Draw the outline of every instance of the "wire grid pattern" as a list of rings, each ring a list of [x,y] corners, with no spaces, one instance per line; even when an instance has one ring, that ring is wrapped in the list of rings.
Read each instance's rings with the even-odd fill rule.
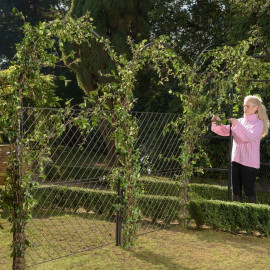
[[[82,131],[74,125],[67,126],[67,130],[58,138],[52,137],[49,142],[51,150],[43,153],[42,158],[36,157],[30,168],[34,173],[33,179],[39,182],[39,186],[33,194],[37,201],[33,214],[33,218],[27,228],[27,234],[31,244],[27,254],[27,262],[30,266],[73,254],[115,243],[116,235],[116,211],[114,205],[118,202],[116,194],[112,189],[106,178],[114,166],[114,156],[113,149],[109,148],[109,127],[105,119],[98,127],[89,133]],[[168,209],[178,201],[177,195],[170,186],[171,191],[167,191],[166,184],[174,182],[157,177],[153,182],[153,176],[163,175],[171,177],[179,172],[179,162],[170,160],[170,157],[179,155],[180,144],[179,135],[171,129],[167,132],[163,132],[165,127],[180,116],[175,114],[144,113],[134,112],[133,116],[137,118],[139,129],[139,135],[135,146],[140,150],[141,173],[143,181],[144,195],[139,201],[142,212],[142,222],[141,233],[149,232],[163,227],[175,222],[175,218],[170,216]],[[55,129],[53,122],[48,122],[53,116],[62,114],[62,110],[52,109],[24,108],[23,114],[24,116],[22,129],[24,138],[28,136],[36,130]],[[36,143],[30,143],[27,147],[33,150],[40,146]],[[161,213],[166,214],[156,215],[152,213],[157,209]],[[43,173],[38,169],[43,166]],[[72,118],[67,118],[67,122]]]
[[[114,205],[118,203],[116,193],[112,190],[106,178],[110,173],[114,165],[114,154],[110,144],[108,123],[104,120],[97,128],[88,133],[82,131],[74,125],[70,125],[60,138],[50,138],[51,151],[43,154],[42,159],[36,159],[31,166],[34,173],[34,180],[38,181],[39,185],[34,194],[38,201],[33,214],[33,219],[26,230],[31,243],[27,256],[28,265],[34,265],[73,254],[115,243],[116,235],[116,211]],[[182,127],[170,128],[165,132],[167,125],[178,120],[180,115],[172,114],[133,112],[133,116],[137,119],[139,130],[136,146],[140,151],[141,177],[144,194],[138,201],[142,214],[140,234],[151,232],[178,223],[177,215],[179,210],[179,195],[174,177],[182,172],[180,163],[171,157],[178,157],[181,152],[181,133]],[[208,176],[217,183],[227,184],[227,178],[229,151],[229,142],[228,138],[210,135],[205,139],[206,147],[214,168],[205,168],[205,175],[199,177],[204,181]],[[48,124],[48,120],[52,116],[61,114],[62,110],[50,109],[24,108],[23,133],[25,137],[36,129],[54,129],[53,122]],[[270,138],[262,140],[262,164],[260,172],[260,177],[265,183],[269,183],[269,151],[267,147]],[[223,157],[217,156],[217,151],[213,151],[212,147],[219,147]],[[39,170],[41,163],[44,169],[45,178],[41,177]],[[37,143],[27,146],[33,149],[38,148]]]
[[[176,129],[172,128],[166,129],[172,123],[177,123],[181,116],[177,114],[157,113],[139,113],[137,112],[133,114],[138,119],[139,133],[136,148],[140,149],[141,159],[140,157],[141,169],[141,179],[143,182],[144,193],[140,207],[142,213],[141,228],[139,234],[143,234],[167,227],[173,223],[178,222],[177,218],[179,209],[179,195],[174,177],[181,172],[181,167],[180,162],[171,158],[180,156],[181,150],[181,132],[183,127],[178,125]]]

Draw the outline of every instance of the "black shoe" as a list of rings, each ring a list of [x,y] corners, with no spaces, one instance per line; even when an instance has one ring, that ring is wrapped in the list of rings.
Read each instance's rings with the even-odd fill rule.
[[[242,202],[242,197],[240,195],[236,195],[234,193],[232,199],[233,201]]]
[[[256,203],[256,196],[246,196],[246,202],[249,203]]]

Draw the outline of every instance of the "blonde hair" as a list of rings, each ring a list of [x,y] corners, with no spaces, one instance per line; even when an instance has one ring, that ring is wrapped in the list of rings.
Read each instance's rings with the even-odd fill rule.
[[[266,109],[262,101],[258,96],[251,95],[245,97],[244,102],[245,103],[248,101],[250,101],[253,105],[258,107],[257,114],[258,114],[258,118],[264,123],[264,128],[261,137],[262,138],[266,136],[267,136],[269,128],[269,120]]]

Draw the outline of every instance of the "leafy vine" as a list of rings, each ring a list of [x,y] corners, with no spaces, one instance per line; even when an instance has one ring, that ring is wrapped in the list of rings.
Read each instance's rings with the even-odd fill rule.
[[[141,215],[137,203],[138,198],[142,193],[142,188],[139,181],[140,173],[139,151],[135,147],[138,130],[137,120],[131,114],[135,100],[133,95],[134,85],[138,71],[148,64],[152,66],[160,76],[160,84],[173,78],[178,80],[180,88],[185,90],[176,94],[183,107],[183,114],[177,121],[177,125],[184,124],[184,129],[180,137],[181,143],[181,154],[178,158],[181,164],[182,172],[177,178],[177,183],[183,192],[181,197],[182,207],[178,212],[183,223],[187,217],[186,203],[187,199],[187,185],[195,170],[202,170],[195,167],[198,160],[207,156],[202,146],[202,139],[208,129],[209,119],[213,113],[218,113],[222,106],[234,102],[236,110],[244,96],[260,85],[248,83],[250,78],[265,78],[269,69],[269,64],[247,56],[253,40],[240,42],[236,47],[225,46],[212,51],[203,56],[200,66],[188,65],[166,45],[168,39],[162,38],[154,42],[152,46],[147,46],[146,40],[135,46],[132,41],[128,40],[133,56],[133,61],[128,61],[124,55],[117,55],[110,45],[108,40],[96,37],[93,33],[92,19],[87,15],[76,20],[69,17],[65,19],[60,18],[48,23],[40,23],[36,28],[26,23],[24,27],[25,38],[17,47],[16,59],[10,81],[12,82],[12,93],[7,93],[0,116],[0,125],[10,142],[10,153],[4,200],[5,206],[9,211],[13,234],[13,269],[25,269],[25,253],[28,243],[25,234],[25,227],[31,216],[31,211],[35,202],[32,195],[32,190],[37,186],[32,180],[31,163],[38,157],[49,151],[48,142],[52,137],[59,136],[66,128],[65,122],[73,123],[80,126],[82,130],[90,128],[89,118],[90,112],[85,110],[70,121],[66,121],[72,115],[73,111],[69,104],[63,109],[61,114],[50,116],[54,123],[54,128],[36,129],[25,138],[21,131],[23,115],[22,109],[26,100],[33,100],[39,107],[48,102],[48,95],[42,92],[41,85],[41,68],[53,68],[61,61],[71,64],[76,64],[79,60],[72,51],[68,56],[59,55],[59,51],[55,47],[56,42],[54,37],[58,37],[58,45],[62,50],[65,42],[81,44],[89,39],[95,39],[102,44],[115,64],[116,70],[102,76],[110,76],[114,79],[110,83],[99,85],[97,90],[90,93],[88,99],[93,105],[91,116],[91,125],[97,125],[102,118],[106,119],[110,125],[112,131],[110,136],[114,143],[118,161],[110,177],[113,188],[119,184],[122,191],[122,202],[117,206],[123,211],[124,223],[124,246],[128,247],[134,245]],[[35,141],[39,147],[33,154],[29,145]],[[235,93],[234,97],[228,97],[229,90],[235,86]],[[108,101],[113,103],[113,112],[108,105]],[[23,171],[23,163],[27,163],[27,169]],[[80,107],[85,109],[87,103],[83,103]],[[58,101],[54,99],[52,103]]]

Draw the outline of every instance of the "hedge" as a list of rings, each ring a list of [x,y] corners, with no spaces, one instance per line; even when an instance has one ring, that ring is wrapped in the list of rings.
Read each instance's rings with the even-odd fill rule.
[[[144,191],[145,194],[157,195],[166,196],[174,196],[178,197],[180,194],[180,190],[177,181],[166,180],[152,179],[147,179],[141,178],[140,181],[142,184]]]
[[[189,189],[191,196],[191,198],[202,198],[208,200],[216,200],[227,201],[227,192],[228,188],[223,186],[212,185],[204,184],[189,184]],[[266,204],[270,205],[270,193],[266,192],[258,191],[256,193],[258,203],[262,204]],[[245,201],[245,197],[243,197],[244,202]]]
[[[44,169],[44,173],[47,181],[53,181],[51,180],[58,181],[65,181],[77,179],[82,179],[82,182],[85,178],[88,181],[92,179],[102,178],[101,177],[110,173],[110,170],[105,168],[92,166],[94,167],[63,166],[51,165],[46,165]]]
[[[37,203],[34,210],[42,208],[47,209],[53,209],[57,208],[66,209],[73,211],[77,211],[79,208],[83,208],[86,212],[93,211],[100,214],[103,213],[114,213],[114,205],[117,204],[117,198],[116,193],[110,191],[100,190],[95,190],[83,188],[74,187],[54,186],[41,186],[35,190],[34,197]]]
[[[191,219],[194,219],[198,228],[204,225],[212,227],[214,229],[220,229],[228,232],[235,233],[245,231],[249,234],[258,231],[262,235],[266,237],[270,237],[270,206],[266,205],[248,204],[242,203],[228,202],[213,200],[212,201],[206,200],[200,200],[194,201],[190,201],[188,206]]]
[[[208,200],[216,200],[227,201],[227,191],[228,191],[227,187],[223,186],[204,184],[190,183],[188,186],[190,198],[193,199],[198,199],[202,198]],[[153,195],[170,196],[174,196],[178,197],[180,194],[180,190],[177,181],[166,180],[152,179],[146,179],[142,178],[141,180],[144,190],[145,194]],[[256,193],[257,197],[258,203],[262,204],[266,204],[270,205],[270,193],[268,192],[257,191]],[[245,196],[243,196],[243,200],[245,201]]]
[[[228,232],[235,233],[245,231],[250,234],[256,231],[260,232],[263,236],[270,237],[270,206],[266,205],[251,204],[243,203],[227,202],[215,200],[189,200],[188,207],[191,219],[193,219],[198,227],[205,225],[212,227],[214,229],[220,229]],[[111,191],[97,190],[73,187],[44,186],[37,189],[35,196],[38,202],[35,208],[56,209],[54,208],[67,209],[75,211],[81,208],[87,211],[93,211],[98,214],[109,214],[111,215],[116,213],[117,198],[117,194]],[[143,217],[151,219],[154,222],[158,220],[163,221],[166,225],[179,219],[179,210],[181,205],[181,201],[178,197],[167,196],[143,195],[139,197],[138,201]]]
[[[34,195],[37,202],[35,210],[42,208],[47,209],[53,209],[58,208],[76,211],[81,208],[88,212],[93,211],[98,214],[109,214],[111,215],[116,213],[117,199],[117,193],[110,191],[89,189],[73,187],[49,186],[44,186],[37,189]],[[138,200],[139,205],[143,216],[150,219],[154,222],[157,220],[164,221],[166,224],[177,220],[179,212],[181,200],[177,197],[173,197],[149,195],[141,195]]]
[[[200,184],[190,184],[189,187],[193,198],[189,201],[188,206],[190,218],[194,220],[197,226],[207,225],[215,229],[219,229],[233,233],[237,233],[241,231],[245,231],[250,234],[256,231],[260,232],[262,236],[270,237],[270,206],[268,205],[228,202],[212,199],[217,198],[222,199],[227,196],[227,191],[226,187],[204,185]],[[97,190],[75,187],[53,186],[41,186],[35,190],[34,196],[37,202],[34,210],[45,209],[59,209],[76,211],[80,208],[88,212],[92,211],[98,214],[112,215],[116,214],[117,203],[117,193],[106,190]],[[178,193],[176,186],[173,182],[165,184],[166,181],[153,181],[143,180],[146,191],[158,194],[166,185],[170,187],[165,194],[170,196],[164,196],[149,194],[144,194],[139,197],[138,201],[143,217],[151,219],[153,223],[158,220],[162,221],[166,224],[179,220],[179,211],[181,204],[181,198],[172,196]],[[269,194],[265,193],[258,193],[261,195],[260,200],[269,201]],[[194,199],[196,194],[199,199]],[[211,200],[201,199],[204,197]]]

